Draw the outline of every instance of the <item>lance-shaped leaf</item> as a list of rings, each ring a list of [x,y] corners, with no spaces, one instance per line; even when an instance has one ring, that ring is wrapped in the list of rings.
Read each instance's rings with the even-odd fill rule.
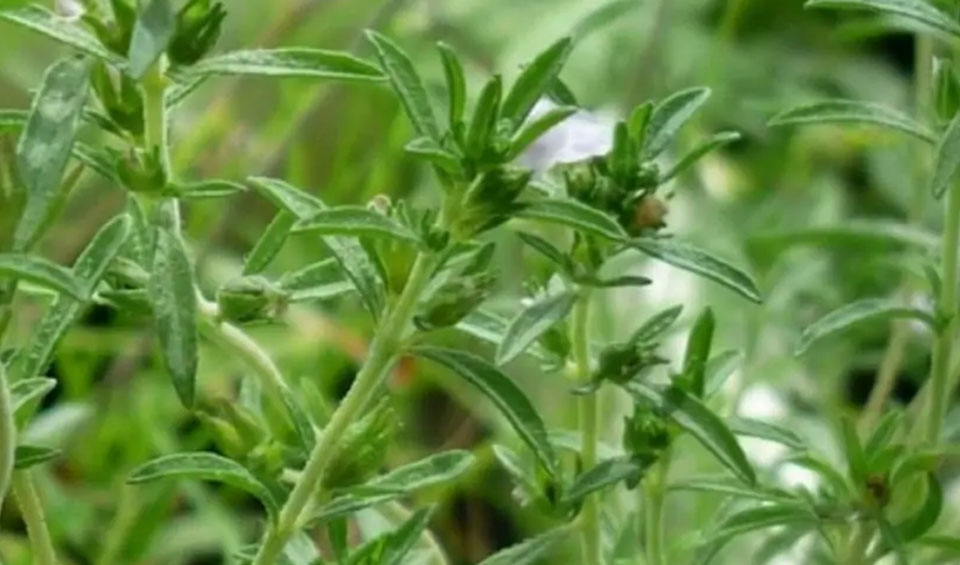
[[[192,266],[181,238],[163,228],[157,228],[157,243],[152,272],[148,288],[153,310],[155,327],[165,366],[172,379],[175,390],[185,406],[189,407],[193,405],[198,357],[197,314],[197,299]]]
[[[525,232],[517,232],[518,237],[526,244],[554,263],[557,266],[561,268],[564,273],[571,274],[575,271],[575,266],[571,258],[561,251],[548,241],[536,235]]]
[[[693,394],[699,398],[703,398],[705,391],[705,382],[706,369],[712,345],[715,322],[712,310],[708,307],[698,317],[691,330],[688,340],[682,367],[681,377],[689,386]]]
[[[189,479],[224,483],[243,490],[257,497],[268,511],[274,515],[278,509],[276,501],[268,489],[245,468],[238,463],[213,453],[193,452],[162,456],[148,462],[133,470],[128,478],[128,484],[140,484],[158,480],[181,479]]]
[[[128,55],[129,66],[128,71],[135,78],[140,79],[167,48],[172,38],[178,21],[170,0],[148,0],[145,4],[141,3],[142,9],[136,21],[132,34]]]
[[[623,385],[625,389],[637,398],[649,403],[659,412],[696,438],[699,442],[742,481],[748,484],[754,484],[756,480],[754,471],[734,435],[719,417],[697,399],[676,386],[658,387],[635,381],[631,381]]]
[[[87,59],[69,58],[54,63],[46,72],[39,90],[34,97],[27,123],[21,134],[17,147],[17,171],[21,182],[26,191],[27,199],[15,232],[14,249],[21,250],[28,248],[36,239],[59,201],[61,181],[74,143],[80,116],[87,94],[90,63]]]
[[[404,148],[408,153],[424,159],[443,170],[450,173],[457,173],[460,169],[460,163],[457,155],[445,149],[433,139],[428,137],[419,137],[408,143]]]
[[[850,248],[863,251],[885,251],[902,247],[909,247],[924,250],[936,250],[939,246],[939,238],[931,232],[902,223],[883,221],[854,219],[839,225],[813,227],[794,230],[784,230],[758,234],[750,237],[748,241],[748,248],[751,254],[775,256],[797,246],[818,246],[832,249],[839,248]]]
[[[379,317],[386,300],[386,292],[385,285],[373,260],[361,244],[355,239],[333,236],[326,236],[321,238],[335,258],[346,276],[353,284],[359,293],[364,305],[375,318]],[[260,177],[255,177],[248,180],[260,193],[279,207],[293,214],[300,220],[306,220],[326,208],[325,204],[319,199],[280,180]]]
[[[828,100],[798,107],[778,114],[769,121],[770,126],[849,123],[875,125],[906,133],[932,144],[937,139],[931,130],[911,117],[899,111],[880,104],[848,100]]]
[[[606,460],[580,474],[566,490],[563,495],[563,503],[573,505],[579,504],[587,496],[597,491],[617,484],[623,480],[633,484],[640,479],[646,469],[645,465],[639,461],[629,456],[624,456]]]
[[[56,458],[61,454],[60,450],[41,446],[23,445],[16,446],[15,457],[15,469],[20,470],[24,470],[47,462]]]
[[[633,0],[613,0],[601,5],[590,12],[573,26],[571,33],[573,41],[578,43],[596,31],[597,31],[625,16],[630,12],[639,8],[642,4]]]
[[[124,61],[101,43],[97,37],[81,25],[63,18],[43,6],[34,4],[20,8],[0,10],[0,18],[32,30],[76,49],[81,52],[104,60],[116,66],[122,65]]]
[[[696,564],[706,564],[731,540],[741,535],[756,531],[779,526],[804,526],[815,527],[819,520],[815,513],[805,506],[794,502],[783,502],[738,511],[727,516],[709,536],[699,553]]]
[[[569,313],[577,299],[577,293],[573,291],[565,291],[542,299],[525,308],[511,321],[497,350],[495,362],[499,365],[504,365],[523,353],[530,345],[557,323],[564,319]]]
[[[244,192],[248,189],[245,185],[232,181],[221,179],[207,179],[207,180],[184,182],[177,182],[169,183],[167,188],[172,192],[171,196],[192,200],[222,198]]]
[[[461,376],[478,389],[493,402],[535,454],[547,472],[552,476],[556,476],[557,466],[557,458],[549,441],[543,421],[531,402],[519,387],[498,369],[477,356],[459,350],[431,347],[418,347],[412,351],[416,354],[445,366]]]
[[[743,356],[738,350],[726,350],[711,357],[706,366],[704,398],[710,399],[721,390],[728,379],[736,370],[742,362]]]
[[[808,0],[804,6],[808,8],[825,8],[872,11],[901,17],[909,19],[934,29],[960,38],[960,25],[952,17],[936,8],[925,0]]]
[[[793,449],[802,450],[807,448],[805,440],[795,432],[787,428],[766,422],[747,418],[734,418],[727,421],[728,426],[733,433],[739,436],[751,437],[775,442]]]
[[[926,477],[927,481],[927,495],[921,508],[914,514],[895,526],[897,532],[904,543],[908,543],[922,536],[934,526],[943,508],[943,492],[939,481],[934,473],[928,473]]]
[[[466,84],[465,73],[459,59],[451,46],[443,42],[437,42],[437,48],[441,56],[448,94],[448,126],[451,131],[462,121],[466,100]]]
[[[67,330],[76,320],[82,311],[85,303],[62,294],[54,302],[32,332],[31,340],[14,358],[9,365],[11,373],[17,381],[38,377],[50,361],[55,347]],[[132,228],[132,219],[126,215],[121,215],[107,223],[95,236],[75,262],[72,270],[73,276],[84,284],[84,296],[90,295],[125,242]]]
[[[835,335],[861,323],[883,321],[906,318],[922,321],[936,330],[939,326],[935,317],[932,313],[922,309],[908,306],[884,298],[868,298],[841,307],[827,314],[806,328],[802,333],[795,353],[799,355],[807,351],[816,342]]]
[[[625,239],[628,235],[615,219],[602,211],[572,199],[551,198],[529,201],[523,203],[517,214],[520,217],[557,224],[564,225],[585,233],[616,241]]]
[[[385,78],[379,69],[371,63],[343,52],[298,47],[294,48],[260,49],[234,51],[216,55],[203,59],[182,73],[179,77],[183,82],[211,75],[239,75],[302,78],[320,78],[353,81],[379,81]]]
[[[796,500],[794,496],[785,491],[758,485],[751,487],[745,486],[741,483],[729,479],[725,477],[695,477],[671,483],[668,488],[669,491],[701,492],[733,497],[739,499],[747,499],[776,502]]]
[[[699,145],[671,167],[662,177],[660,182],[665,183],[674,178],[687,169],[696,163],[703,157],[709,153],[721,147],[740,140],[742,136],[739,132],[730,131],[715,134]]]
[[[549,109],[538,117],[528,120],[513,136],[510,141],[510,146],[506,159],[513,159],[517,157],[527,148],[548,131],[565,120],[572,115],[577,112],[578,108],[574,106],[561,106]]]
[[[38,285],[79,300],[83,300],[86,298],[84,286],[73,274],[71,270],[51,262],[39,256],[15,253],[0,253],[0,279],[7,279],[22,280]]]
[[[563,38],[552,45],[542,52],[523,69],[504,99],[501,109],[501,117],[510,120],[514,130],[518,129],[526,119],[533,107],[557,77],[564,65],[571,50],[572,42],[570,38]]]
[[[481,158],[489,146],[497,125],[497,119],[500,115],[500,100],[503,95],[503,84],[499,75],[495,75],[484,85],[473,111],[473,115],[470,119],[470,125],[467,131],[465,147],[467,155],[476,159]]]
[[[751,276],[739,268],[718,257],[690,244],[668,239],[654,239],[636,239],[631,241],[630,245],[641,252],[672,265],[712,280],[736,292],[747,299],[758,303],[762,302],[761,294]]]
[[[425,508],[417,511],[397,529],[372,539],[368,541],[352,552],[345,565],[365,565],[369,563],[376,563],[380,565],[401,565],[414,546],[421,537],[426,528],[432,513],[432,508]]]
[[[946,191],[952,182],[955,182],[957,173],[960,168],[960,111],[952,120],[943,134],[938,145],[934,173],[931,183],[933,195],[939,199]]]
[[[386,37],[374,31],[367,31],[367,37],[374,46],[381,65],[400,101],[409,119],[418,133],[429,137],[439,142],[441,137],[435,115],[425,88],[421,79],[408,55],[396,44]]]
[[[644,136],[643,154],[649,158],[655,157],[661,153],[678,132],[692,117],[711,95],[710,88],[692,88],[674,94],[660,102],[652,109]]]
[[[462,475],[475,463],[476,459],[471,453],[460,450],[453,450],[430,456],[419,461],[392,470],[363,484],[349,489],[337,495],[329,502],[320,507],[308,520],[314,527],[320,523],[405,496],[416,491],[451,481]]]
[[[323,300],[354,291],[354,286],[344,278],[342,270],[335,259],[328,259],[307,266],[297,271],[286,273],[278,282],[280,287],[289,293],[289,301],[296,302],[310,300]]]
[[[339,235],[353,237],[386,237],[419,244],[419,238],[410,229],[396,221],[382,214],[362,206],[346,205],[321,210],[309,217],[298,221],[294,226],[293,231],[301,233],[312,233],[322,235]]]
[[[56,380],[48,378],[43,378],[38,377],[19,380],[10,386],[10,393],[12,397],[14,413],[18,416],[22,415],[25,409],[34,404],[45,396],[56,386]]]
[[[282,208],[267,227],[250,252],[245,258],[243,271],[243,275],[252,275],[262,272],[276,256],[286,241],[292,228],[296,221],[296,216]]]
[[[538,563],[543,563],[545,558],[554,547],[570,534],[570,528],[561,526],[520,543],[501,550],[483,560],[479,565],[534,565]]]
[[[649,318],[635,330],[630,339],[630,343],[645,343],[657,339],[673,325],[679,317],[683,309],[683,305],[677,305],[665,309],[653,315]]]
[[[455,327],[459,330],[474,337],[498,346],[502,342],[510,321],[495,313],[477,308],[460,321]],[[526,350],[526,354],[541,360],[546,359],[549,355],[539,344],[534,343]]]

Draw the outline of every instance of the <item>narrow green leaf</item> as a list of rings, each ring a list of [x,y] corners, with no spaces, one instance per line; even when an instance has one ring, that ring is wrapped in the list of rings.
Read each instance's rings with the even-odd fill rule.
[[[519,312],[507,328],[503,338],[498,347],[496,355],[496,363],[501,366],[511,361],[521,354],[535,341],[557,323],[566,318],[579,296],[575,291],[566,291],[547,297],[536,302]]]
[[[22,132],[17,147],[17,172],[27,194],[27,200],[16,229],[14,249],[21,250],[27,249],[36,239],[59,201],[61,181],[74,143],[81,112],[87,96],[90,61],[85,59],[69,58],[58,61],[47,69],[40,87],[34,98],[27,123]]]
[[[0,18],[32,30],[74,48],[83,53],[105,60],[115,66],[124,65],[124,60],[112,52],[100,42],[98,38],[84,27],[74,22],[68,21],[41,5],[34,4],[19,8],[0,10]]]
[[[382,67],[416,131],[439,142],[441,138],[439,127],[427,93],[421,79],[408,55],[395,43],[375,31],[367,30],[367,37],[374,47]]]
[[[707,364],[705,371],[705,391],[704,398],[710,399],[717,394],[723,387],[729,378],[737,369],[740,365],[743,359],[743,355],[738,350],[726,350],[711,357]]]
[[[508,420],[520,436],[532,450],[545,469],[551,476],[555,476],[557,471],[557,459],[548,438],[544,424],[540,416],[523,391],[499,370],[482,359],[469,353],[450,349],[430,347],[418,347],[412,352],[443,365],[463,377],[491,400]]]
[[[538,252],[559,267],[566,273],[571,274],[574,270],[574,265],[571,259],[547,240],[533,234],[525,232],[517,232],[518,237],[526,244]]]
[[[524,202],[517,215],[520,217],[568,226],[582,232],[616,241],[624,240],[628,235],[615,219],[604,212],[575,200],[570,199],[552,198]]]
[[[394,469],[363,484],[346,490],[318,509],[308,521],[313,526],[376,505],[391,501],[414,492],[451,481],[461,476],[473,466],[477,459],[470,453],[462,450],[453,450],[430,456],[410,464]]]
[[[133,470],[127,480],[128,484],[140,484],[160,480],[178,479],[182,478],[223,483],[243,490],[257,497],[268,511],[273,515],[278,511],[278,504],[268,489],[245,468],[238,463],[213,453],[193,452],[167,455],[152,460]]]
[[[683,126],[691,119],[694,114],[707,100],[711,94],[710,88],[692,88],[671,95],[656,105],[652,110],[646,129],[644,137],[643,155],[651,158],[660,154]]]
[[[156,332],[161,348],[165,367],[170,375],[179,398],[186,407],[192,407],[195,394],[195,382],[198,359],[197,300],[192,266],[180,236],[158,227],[156,251],[148,289],[153,309]]]
[[[442,41],[437,43],[437,48],[441,56],[448,93],[448,126],[451,131],[462,121],[466,100],[466,81],[464,71],[459,59],[451,46]]]
[[[938,144],[934,173],[931,183],[933,195],[937,198],[941,198],[955,178],[960,167],[960,111],[954,117],[943,134]]]
[[[653,101],[648,101],[635,107],[632,111],[628,120],[628,129],[630,136],[636,140],[639,147],[644,147],[647,133],[647,129],[654,107]]]
[[[577,283],[584,286],[599,288],[614,288],[629,287],[646,286],[651,285],[653,281],[647,277],[630,275],[624,275],[611,278],[607,278],[592,276],[582,277],[577,279]]]
[[[843,417],[841,424],[841,429],[842,443],[847,461],[849,473],[857,485],[861,485],[865,484],[868,476],[868,468],[867,459],[855,424],[850,417]]]
[[[51,262],[39,256],[15,253],[0,253],[0,279],[24,280],[79,300],[87,299],[84,286],[73,274],[71,270]]]
[[[27,445],[20,445],[16,447],[15,456],[15,469],[20,470],[24,470],[47,462],[56,458],[61,454],[60,450],[46,447]]]
[[[626,390],[636,397],[650,403],[657,410],[693,436],[737,477],[746,484],[755,484],[756,477],[753,469],[733,434],[720,418],[693,396],[675,386],[665,388],[652,386],[638,381],[631,381],[623,385]]]
[[[805,228],[797,230],[784,230],[758,234],[750,237],[747,244],[751,254],[766,254],[775,256],[797,246],[820,246],[832,249],[846,247],[866,251],[886,251],[892,248],[909,247],[935,251],[939,246],[939,239],[934,233],[905,224],[885,221],[854,219],[840,225]]]
[[[9,391],[12,398],[13,411],[16,416],[20,416],[26,408],[34,404],[45,396],[56,387],[56,380],[48,378],[35,377],[18,380],[10,386]]]
[[[14,402],[10,389],[4,364],[0,361],[0,508],[9,489],[16,459],[15,452],[16,440],[16,426]]]
[[[500,114],[501,118],[510,119],[514,132],[523,124],[533,107],[559,74],[564,65],[571,50],[572,42],[570,38],[563,38],[552,45],[542,52],[530,63],[523,70],[504,99]]]
[[[208,179],[206,180],[196,181],[181,183],[170,183],[169,187],[173,192],[172,196],[184,199],[195,200],[202,199],[223,198],[247,191],[246,185],[231,181],[222,179]]]
[[[855,494],[851,492],[850,486],[847,481],[845,475],[828,462],[811,452],[802,452],[800,453],[791,454],[782,462],[793,464],[804,468],[814,472],[827,484],[831,486],[834,491],[834,495],[840,497],[851,496]]]
[[[595,9],[578,21],[571,31],[571,35],[574,42],[579,42],[594,32],[601,29],[643,5],[642,2],[635,0],[612,0]]]
[[[802,333],[796,351],[797,356],[805,353],[814,343],[842,332],[857,324],[905,318],[914,319],[924,322],[936,330],[938,326],[936,319],[933,314],[923,309],[906,306],[883,298],[869,298],[845,305],[827,314],[806,328]]]
[[[567,527],[562,526],[499,551],[483,560],[479,565],[533,565],[544,562],[548,554],[556,545],[569,536],[571,530]]]
[[[378,68],[371,63],[343,52],[309,48],[296,47],[294,48],[259,49],[232,51],[203,59],[183,72],[179,77],[181,81],[189,81],[212,75],[237,75],[300,78],[315,78],[354,81],[379,81],[385,78]]]
[[[85,303],[65,295],[61,295],[54,302],[32,332],[31,340],[14,358],[9,365],[11,374],[18,382],[39,376],[50,361],[57,343],[79,316]],[[76,261],[72,270],[72,275],[83,283],[85,296],[91,295],[110,264],[121,249],[132,229],[132,219],[127,215],[121,215],[108,222],[94,237]]]
[[[798,107],[781,113],[770,119],[768,126],[780,126],[814,124],[829,124],[846,123],[876,125],[906,133],[929,143],[934,143],[937,137],[931,130],[911,117],[896,110],[880,104],[848,100],[828,100]]]
[[[707,154],[719,148],[734,142],[739,141],[742,137],[739,132],[730,131],[728,132],[721,132],[713,135],[684,156],[681,160],[674,164],[662,177],[660,182],[665,183],[671,180],[699,161],[703,157]]]
[[[261,273],[277,255],[287,239],[292,228],[296,221],[296,216],[282,208],[274,217],[254,246],[250,253],[245,257],[243,275],[251,275]]]
[[[358,291],[365,306],[374,318],[379,318],[386,300],[386,291],[385,284],[372,259],[360,243],[354,239],[342,237],[326,236],[321,239],[335,258],[346,276]],[[279,207],[292,213],[300,220],[308,219],[326,208],[325,204],[319,199],[280,180],[260,177],[247,179],[260,193]]]
[[[885,413],[873,430],[864,448],[868,456],[871,456],[885,447],[887,447],[896,435],[903,421],[904,415],[901,410],[893,409]]]
[[[713,311],[709,307],[704,309],[693,325],[688,339],[682,367],[681,377],[691,388],[692,393],[699,398],[703,398],[705,391],[705,381],[706,368],[712,345],[715,322]]]
[[[432,508],[424,508],[417,511],[397,529],[371,540],[352,553],[346,565],[364,565],[368,563],[376,563],[380,565],[401,565],[422,535],[432,514]]]
[[[563,496],[563,503],[573,505],[579,504],[587,496],[602,489],[613,486],[622,481],[633,483],[639,480],[647,469],[642,463],[630,456],[625,456],[602,461],[592,468],[580,474],[566,490]]]
[[[506,156],[507,159],[513,159],[517,157],[533,143],[548,131],[578,111],[576,106],[560,106],[551,109],[539,116],[526,122],[512,137],[510,143],[510,148]]]
[[[927,548],[938,550],[945,553],[948,558],[956,558],[960,557],[960,538],[943,535],[932,535],[923,537],[915,541],[916,544]]]
[[[696,563],[705,564],[730,541],[739,536],[756,531],[779,526],[790,526],[802,525],[814,527],[818,524],[818,517],[808,508],[796,503],[775,503],[769,505],[750,508],[738,511],[726,517],[709,536],[700,550]]]
[[[386,216],[363,206],[346,205],[325,209],[297,222],[292,229],[294,233],[312,233],[322,235],[339,235],[351,237],[385,237],[413,243],[419,243],[419,237],[405,226]]]
[[[824,8],[871,11],[906,18],[956,37],[960,37],[960,25],[951,17],[924,0],[809,0],[803,5],[807,8]]]
[[[176,15],[169,0],[148,0],[145,4],[141,3],[142,9],[134,26],[128,54],[129,66],[128,70],[132,77],[138,79],[144,76],[147,71],[159,58],[163,54],[171,40],[175,31],[177,23]]]
[[[796,450],[802,450],[808,448],[805,440],[792,430],[769,423],[748,418],[739,417],[730,419],[727,424],[731,431],[736,435],[756,438],[774,442]]]
[[[467,131],[465,147],[466,154],[476,159],[481,158],[489,147],[495,131],[498,118],[502,92],[502,84],[500,75],[494,75],[484,86],[478,99]]]
[[[476,309],[469,314],[455,326],[460,331],[487,342],[498,346],[502,342],[510,321],[494,313],[481,309]],[[526,350],[526,354],[540,360],[546,359],[549,355],[538,343],[534,343]]]
[[[457,155],[443,148],[434,139],[427,137],[419,137],[408,143],[404,148],[408,153],[424,159],[443,170],[450,173],[457,173],[460,169],[460,163]]]
[[[643,323],[640,327],[635,330],[630,339],[630,343],[645,343],[650,342],[658,338],[674,324],[681,314],[683,309],[683,305],[677,305],[665,309],[653,315]]]
[[[307,266],[297,271],[286,273],[278,282],[279,286],[290,293],[289,300],[295,302],[310,300],[324,300],[353,291],[354,287],[349,281],[344,279],[343,272],[335,259],[328,259]]]
[[[760,292],[752,278],[745,272],[739,268],[705,251],[690,244],[670,239],[635,239],[630,242],[631,246],[644,253],[674,266],[702,276],[720,284],[736,292],[747,299],[760,304],[762,299]]]
[[[730,480],[724,477],[697,477],[670,483],[667,491],[708,493],[732,497],[738,499],[750,499],[771,502],[784,502],[792,499],[790,494],[780,490],[762,486],[750,487],[745,486],[741,483]]]

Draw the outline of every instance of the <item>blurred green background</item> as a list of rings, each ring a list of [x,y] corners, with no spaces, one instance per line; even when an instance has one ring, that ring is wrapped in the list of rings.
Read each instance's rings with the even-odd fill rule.
[[[687,274],[630,256],[618,267],[655,278],[653,286],[609,293],[595,321],[597,334],[607,340],[633,328],[642,317],[671,304],[686,303],[685,322],[707,303],[717,310],[720,347],[742,350],[742,363],[724,397],[727,410],[781,421],[830,448],[830,417],[865,402],[885,344],[888,328],[874,325],[798,360],[791,355],[800,328],[840,304],[857,297],[892,294],[902,280],[896,252],[875,255],[805,245],[780,255],[790,229],[847,222],[852,218],[920,218],[936,230],[935,202],[914,197],[917,160],[908,141],[874,130],[842,128],[769,129],[765,123],[777,111],[826,97],[858,98],[912,109],[913,40],[908,29],[867,16],[803,11],[801,0],[645,0],[619,11],[611,20],[585,19],[603,4],[597,0],[232,0],[220,49],[297,45],[341,49],[371,57],[361,30],[372,27],[390,35],[412,54],[429,87],[439,93],[444,79],[434,43],[444,39],[465,59],[473,95],[492,71],[512,78],[531,55],[574,29],[586,30],[562,76],[588,113],[567,125],[559,137],[588,148],[607,137],[604,125],[642,101],[699,84],[714,90],[707,109],[672,150],[679,154],[704,134],[735,128],[745,139],[710,157],[671,186],[669,229],[753,270],[769,299],[761,308]],[[26,434],[35,441],[62,447],[65,456],[40,474],[51,527],[66,563],[96,563],[111,542],[121,544],[122,563],[201,564],[230,562],[230,553],[256,535],[259,506],[236,491],[197,484],[133,487],[123,485],[128,470],[158,453],[214,448],[205,429],[180,406],[162,371],[145,321],[95,306],[62,343],[50,372],[60,381]],[[208,82],[176,112],[172,126],[173,168],[184,179],[278,176],[320,195],[329,203],[363,203],[377,195],[426,201],[438,194],[429,170],[403,153],[413,133],[387,87],[294,79],[219,78]],[[461,483],[418,502],[440,504],[431,526],[455,563],[471,563],[546,526],[543,518],[512,499],[510,481],[491,456],[490,443],[516,441],[487,405],[444,373],[405,360],[392,381],[402,426],[388,459],[392,466],[447,447],[474,448],[482,461]],[[347,389],[372,328],[356,302],[345,300],[294,309],[283,324],[252,328],[291,378],[313,381],[331,403]],[[251,192],[222,201],[190,203],[185,211],[186,228],[207,294],[240,271],[243,257],[274,214],[274,207]],[[41,244],[45,255],[69,264],[96,230],[123,206],[124,191],[91,174],[76,189],[63,220]],[[65,50],[36,35],[4,23],[0,30],[0,108],[25,108],[44,68]],[[568,382],[519,362],[510,371],[540,406],[552,427],[571,427],[575,417]],[[524,281],[544,275],[547,266],[505,234],[497,251],[503,291],[494,307],[511,313],[524,292]],[[231,397],[244,368],[211,347],[204,348],[199,384],[205,395]],[[668,531],[695,533],[708,522],[719,501],[677,493],[670,498]],[[906,403],[927,371],[926,347],[917,335],[899,377],[895,397]],[[11,565],[28,564],[15,504],[0,516],[0,550]],[[270,268],[276,274],[322,258],[315,242],[293,238]],[[705,469],[701,448],[686,440],[678,451],[677,473]],[[606,437],[616,437],[627,402],[607,390]],[[14,337],[26,341],[41,306],[23,298]],[[775,455],[759,444],[749,450],[761,467]],[[0,208],[0,241],[16,218]],[[788,483],[807,478],[770,469],[766,473]],[[618,491],[614,505],[627,506],[636,494]],[[678,358],[684,332],[682,323],[671,348]],[[727,563],[743,563],[733,547],[724,553]],[[562,150],[549,142],[540,149],[547,157]],[[453,334],[448,338],[490,352]],[[737,543],[757,545],[761,535]]]

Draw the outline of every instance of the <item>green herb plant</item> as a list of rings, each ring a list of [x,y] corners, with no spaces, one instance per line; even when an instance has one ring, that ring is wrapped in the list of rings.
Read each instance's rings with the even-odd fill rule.
[[[509,82],[494,74],[473,97],[461,60],[448,44],[436,45],[445,85],[440,106],[409,57],[398,44],[374,30],[365,34],[372,61],[343,52],[297,47],[214,52],[228,10],[213,0],[86,2],[83,16],[68,19],[37,5],[1,10],[0,19],[44,35],[74,51],[48,68],[28,110],[0,110],[0,134],[18,139],[0,155],[2,189],[18,207],[18,224],[0,252],[0,340],[28,301],[45,307],[25,344],[5,343],[0,358],[0,502],[9,491],[27,528],[34,564],[65,563],[45,522],[42,486],[31,470],[58,457],[57,450],[25,442],[21,433],[57,381],[45,376],[59,342],[91,304],[129,314],[149,326],[181,407],[215,440],[215,451],[171,452],[145,462],[129,474],[129,490],[176,479],[221,483],[252,495],[263,508],[258,530],[230,559],[256,565],[449,563],[442,546],[429,529],[433,508],[406,509],[413,493],[464,478],[479,458],[469,450],[448,450],[387,470],[384,463],[397,423],[386,380],[400,358],[413,357],[460,377],[496,409],[519,443],[493,445],[493,456],[515,482],[517,499],[543,517],[547,530],[484,560],[485,565],[556,562],[557,547],[576,539],[578,564],[710,562],[736,536],[777,525],[790,537],[814,536],[813,562],[873,563],[891,553],[905,563],[914,544],[950,541],[928,535],[944,502],[935,471],[946,404],[956,380],[957,249],[960,244],[960,183],[956,182],[959,88],[949,62],[943,59],[925,97],[936,95],[938,113],[924,122],[876,105],[838,100],[790,111],[775,118],[776,125],[813,122],[865,122],[889,126],[939,147],[932,185],[947,201],[940,267],[927,270],[936,295],[934,311],[885,300],[862,301],[831,314],[805,332],[803,347],[865,319],[914,318],[928,325],[934,337],[934,364],[924,407],[908,415],[889,410],[861,430],[849,419],[840,426],[847,469],[836,469],[793,431],[758,421],[723,416],[718,395],[736,365],[736,351],[713,351],[716,317],[709,307],[692,316],[682,359],[672,364],[661,346],[684,311],[672,304],[615,340],[601,340],[594,314],[612,289],[650,285],[649,277],[615,274],[617,258],[635,253],[702,276],[759,305],[762,295],[748,272],[667,232],[671,183],[710,152],[740,139],[736,132],[716,133],[673,160],[680,133],[711,96],[708,88],[690,88],[639,105],[612,129],[610,151],[534,174],[521,157],[541,136],[580,110],[576,98],[559,76],[578,36],[558,40],[534,57]],[[171,160],[170,125],[182,100],[223,74],[349,82],[352,88],[390,88],[416,136],[404,146],[409,159],[431,170],[439,192],[429,201],[375,199],[365,204],[329,206],[316,194],[275,177],[184,179]],[[365,357],[346,394],[332,407],[310,383],[292,379],[247,329],[256,323],[281,322],[295,304],[320,299],[359,303],[374,327]],[[182,228],[181,213],[197,200],[224,199],[252,190],[277,212],[234,276],[222,279],[213,293],[197,280],[198,257]],[[58,219],[79,179],[89,173],[125,191],[125,208],[99,230],[70,268],[43,257],[38,244]],[[788,462],[814,470],[824,481],[816,492],[778,488],[747,459],[736,437],[760,437],[789,449]],[[492,296],[518,302],[501,289],[495,255],[505,242],[520,243],[527,259],[545,266],[510,320],[487,309]],[[668,536],[666,495],[680,490],[728,499],[714,528],[684,539]],[[510,373],[538,363],[578,416],[575,431],[550,426]],[[960,36],[960,22],[920,0],[810,0],[812,6],[864,8],[905,17],[940,35]],[[196,383],[201,341],[238,360],[252,377],[235,397],[215,396]],[[322,244],[315,261],[285,273],[268,270],[286,241],[302,237]],[[707,452],[721,475],[676,479],[671,468],[683,449]],[[377,536],[353,536],[357,514],[371,508],[393,517],[391,529]],[[605,403],[613,400],[628,401],[632,411],[615,433],[601,424]],[[467,350],[457,335],[489,343],[490,355]],[[615,489],[637,490],[627,508],[611,502]],[[901,492],[908,487],[925,493],[916,509]],[[120,563],[107,541],[100,562]],[[910,442],[907,425],[923,432]]]

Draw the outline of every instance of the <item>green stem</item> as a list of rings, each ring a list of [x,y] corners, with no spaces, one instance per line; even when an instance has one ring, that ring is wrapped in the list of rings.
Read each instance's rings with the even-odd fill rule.
[[[448,565],[448,560],[444,551],[433,533],[427,528],[421,536],[421,544],[431,557],[426,561],[424,565]],[[391,522],[393,526],[398,527],[412,516],[412,512],[407,508],[398,502],[394,501],[385,504],[379,508],[380,513]]]
[[[859,523],[854,525],[850,536],[848,545],[843,549],[845,554],[840,561],[846,565],[863,565],[870,562],[867,556],[873,537],[874,532],[872,527],[866,523]]]
[[[435,256],[422,253],[417,256],[409,278],[399,299],[378,328],[366,360],[347,394],[334,413],[319,438],[299,478],[282,509],[276,522],[269,527],[253,565],[274,565],[288,540],[299,528],[303,512],[312,499],[319,491],[338,441],[350,423],[356,420],[379,386],[394,359],[418,301],[438,261]]]
[[[13,472],[13,491],[21,511],[31,545],[34,565],[56,565],[56,559],[52,541],[46,522],[39,496],[31,474],[28,470]]]
[[[927,396],[926,425],[924,432],[924,440],[930,444],[935,444],[940,438],[943,422],[950,400],[950,371],[954,354],[953,348],[956,329],[958,266],[958,248],[960,248],[960,182],[955,182],[948,191],[942,245],[942,258],[940,273],[942,281],[940,296],[938,302],[938,311],[950,320],[937,336],[934,345],[929,392]]]
[[[163,170],[169,175],[170,170],[169,151],[167,140],[167,121],[165,101],[166,81],[163,72],[163,58],[151,67],[141,81],[144,101],[144,143],[147,149],[157,152]]]
[[[13,404],[7,381],[3,363],[0,363],[0,508],[1,510],[4,498],[10,486],[15,461],[16,427]]]
[[[96,561],[97,565],[110,565],[120,562],[128,534],[136,521],[139,509],[139,498],[134,486],[124,485],[120,494],[120,500],[112,522],[106,534],[100,554]]]
[[[644,514],[644,534],[647,565],[665,565],[663,537],[664,531],[663,525],[664,505],[664,485],[670,462],[670,451],[664,451],[659,460],[643,480],[644,502],[643,506]]]
[[[582,288],[581,293],[573,311],[571,340],[578,381],[586,384],[591,378],[589,339],[590,291]],[[598,421],[598,398],[596,394],[586,394],[578,399],[579,425],[581,436],[581,461],[583,469],[588,470],[595,466],[597,461]],[[602,562],[599,511],[596,496],[590,495],[584,501],[581,516],[581,539],[582,561],[584,565],[598,565]]]

